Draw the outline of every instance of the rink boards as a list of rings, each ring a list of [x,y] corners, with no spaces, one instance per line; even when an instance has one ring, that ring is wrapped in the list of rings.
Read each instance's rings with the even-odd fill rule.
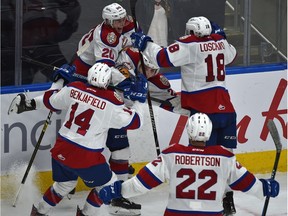
[[[271,172],[275,156],[275,146],[266,126],[267,120],[272,119],[274,120],[280,135],[283,145],[283,149],[278,168],[281,171],[287,172],[287,64],[278,64],[276,65],[247,67],[247,68],[234,67],[227,70],[227,84],[231,97],[233,103],[237,113],[237,126],[238,146],[235,152],[240,163],[253,172],[260,173]],[[7,115],[8,107],[12,99],[18,92],[29,91],[27,94],[32,98],[44,92],[50,85],[41,85],[25,86],[9,88],[2,88],[1,97],[2,108],[1,113],[1,179],[4,180],[6,174],[13,171],[15,164],[28,163],[48,114],[49,110],[39,110],[25,113],[18,115]],[[131,149],[131,162],[137,170],[156,157],[156,152],[149,112],[147,104],[144,104],[145,114],[145,119],[143,127],[135,131],[129,131],[128,133]],[[187,137],[185,129],[186,117],[163,110],[157,107],[153,107],[160,148],[164,149],[170,144],[177,142],[187,145]],[[63,116],[66,112],[60,113],[53,113],[51,123],[47,129],[33,164],[38,172],[39,180],[42,189],[51,183],[50,150],[54,143],[57,132],[62,123]],[[173,89],[179,92],[181,88],[181,82],[179,73],[165,75],[170,81]],[[80,183],[80,189],[84,187]],[[105,155],[109,156],[108,151]]]

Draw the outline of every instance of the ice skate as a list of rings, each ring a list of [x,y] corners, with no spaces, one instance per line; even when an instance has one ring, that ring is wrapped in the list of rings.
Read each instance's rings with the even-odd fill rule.
[[[75,188],[67,194],[67,197],[70,201],[72,197],[75,193],[76,191],[76,188]]]
[[[113,199],[110,204],[108,210],[109,208],[109,213],[113,215],[124,216],[136,216],[141,215],[141,205],[130,201],[129,200],[122,197],[122,198]]]
[[[128,168],[128,179],[132,178],[135,172],[135,168],[130,164]]]
[[[21,93],[20,93],[13,99],[9,107],[8,114],[9,115],[11,113],[15,113],[19,114],[23,112],[28,111],[34,110],[36,109],[36,105],[34,99],[30,100],[29,100],[25,94]]]
[[[77,211],[76,216],[85,216],[80,209],[78,205],[77,207]]]
[[[30,215],[31,216],[47,216],[44,214],[42,214],[38,212],[37,208],[33,205],[32,208]]]
[[[223,200],[224,216],[230,216],[236,214],[236,209],[234,203],[233,197],[233,193],[234,192],[230,191],[226,193],[226,197]]]

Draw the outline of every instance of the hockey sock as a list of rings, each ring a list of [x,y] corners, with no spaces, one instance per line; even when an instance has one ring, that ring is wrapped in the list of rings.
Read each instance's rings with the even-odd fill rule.
[[[101,199],[100,199],[96,190],[97,189],[92,189],[89,194],[86,201],[90,204],[95,207],[100,207],[103,203]]]
[[[129,165],[128,160],[120,160],[110,159],[109,161],[111,170],[117,175],[118,180],[122,180],[124,181],[128,179],[129,171]]]
[[[53,186],[51,186],[51,187],[47,189],[47,190],[43,196],[43,200],[49,204],[50,205],[54,207],[55,206],[64,198],[54,190]]]

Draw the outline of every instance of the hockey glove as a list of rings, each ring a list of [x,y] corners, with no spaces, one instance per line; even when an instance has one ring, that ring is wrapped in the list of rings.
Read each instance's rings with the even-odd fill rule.
[[[146,100],[148,88],[148,85],[146,77],[142,74],[139,74],[137,78],[133,77],[131,77],[131,83],[130,88],[128,88],[124,89],[124,97],[130,100],[134,101],[138,101],[142,103],[144,103]]]
[[[261,183],[262,181],[263,189],[263,195],[265,196],[274,197],[278,196],[280,188],[280,186],[278,182],[276,180],[272,179],[260,179]]]
[[[150,37],[146,35],[141,32],[133,32],[130,37],[131,37],[131,39],[133,47],[134,47],[141,51],[144,51],[146,47],[148,41],[153,42],[153,41]]]
[[[71,66],[67,64],[62,65],[58,70],[56,70],[53,74],[53,81],[55,82],[61,78],[64,79],[64,83],[66,84],[70,82],[76,81],[74,76],[73,75],[76,70],[76,67],[73,65]]]
[[[224,31],[219,25],[214,22],[210,21],[212,29],[211,35],[212,34],[218,34],[222,36],[226,39],[226,35]]]
[[[122,197],[121,192],[122,185],[123,181],[116,181],[112,184],[107,186],[104,186],[99,192],[99,196],[103,203],[107,205],[110,204],[111,200],[114,199]]]

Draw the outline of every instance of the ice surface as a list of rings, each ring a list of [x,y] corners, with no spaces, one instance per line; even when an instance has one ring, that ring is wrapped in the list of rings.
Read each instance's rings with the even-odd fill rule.
[[[38,201],[41,197],[41,196],[36,187],[32,182],[33,170],[32,170],[28,178],[22,188],[16,207],[12,207],[16,192],[20,185],[22,177],[10,182],[16,190],[10,192],[12,193],[1,198],[1,216],[26,216],[30,215],[31,207],[33,203]],[[167,190],[167,185],[163,184],[144,195],[133,198],[132,200],[138,203],[142,204],[142,216],[159,216],[163,215],[167,200],[168,195]],[[234,199],[237,211],[236,216],[260,216],[266,199],[260,200],[249,195],[244,194],[240,192],[234,192]],[[268,207],[267,216],[287,216],[287,173],[277,173],[276,178],[280,183],[281,190],[279,196],[276,198],[271,198]],[[66,198],[61,201],[58,206],[51,211],[50,216],[72,216],[76,215],[76,209],[78,204],[81,208],[85,201],[88,191],[84,191],[80,192],[76,192],[70,201]],[[99,212],[96,216],[109,216],[107,206],[102,206]],[[257,174],[257,177],[262,178],[269,178],[271,174]]]

